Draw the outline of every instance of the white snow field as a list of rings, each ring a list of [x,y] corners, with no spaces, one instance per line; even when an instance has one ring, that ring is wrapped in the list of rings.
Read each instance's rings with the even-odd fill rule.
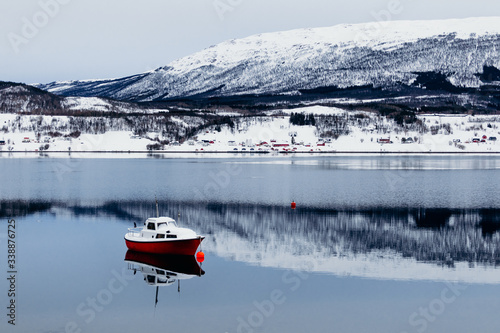
[[[278,110],[270,112],[271,116],[257,117],[233,118],[235,125],[232,129],[227,125],[223,125],[218,128],[214,126],[201,131],[191,139],[181,143],[171,141],[160,148],[159,152],[212,152],[253,153],[263,152],[302,153],[432,153],[500,153],[500,143],[495,139],[500,137],[500,116],[492,115],[419,115],[418,117],[428,129],[424,134],[414,130],[404,130],[391,120],[366,112],[362,113],[366,123],[360,125],[350,122],[348,126],[348,134],[336,137],[321,137],[316,126],[299,126],[291,124],[289,114],[293,112],[317,115],[335,115],[341,117],[354,114],[337,108],[314,106],[290,110]],[[150,133],[140,136],[126,130],[108,130],[102,134],[81,134],[77,137],[66,137],[70,132],[63,132],[57,137],[50,136],[49,132],[37,133],[30,129],[33,122],[63,126],[70,120],[65,116],[20,116],[13,114],[0,114],[0,151],[25,152],[136,152],[148,152],[148,146],[167,139],[159,133]],[[188,126],[179,119],[178,126]]]

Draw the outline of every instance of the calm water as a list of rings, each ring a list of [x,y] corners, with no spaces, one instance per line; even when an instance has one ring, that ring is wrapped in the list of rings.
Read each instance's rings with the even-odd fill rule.
[[[3,223],[0,232],[1,263],[4,276],[0,283],[3,315],[0,327],[1,332],[133,332],[148,329],[176,332],[472,332],[497,332],[500,325],[500,286],[500,158],[483,156],[347,156],[304,156],[209,158],[105,158],[86,159],[34,158],[10,158],[3,156],[0,160],[0,217]],[[128,254],[123,239],[126,229],[155,214],[154,197],[159,199],[161,214],[174,217],[183,225],[208,236],[201,246],[206,256],[200,267],[193,258],[161,258]],[[16,326],[8,325],[9,288],[7,258],[7,221],[16,220]],[[297,210],[289,209],[291,200],[297,201]]]

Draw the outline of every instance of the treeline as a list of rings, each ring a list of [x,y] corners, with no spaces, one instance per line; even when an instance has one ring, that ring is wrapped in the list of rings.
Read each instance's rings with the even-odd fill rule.
[[[296,113],[292,113],[290,116],[290,123],[294,125],[302,126],[311,125],[309,126],[314,126],[316,125],[316,121],[313,114]]]
[[[162,143],[167,143],[171,141],[176,141],[183,142],[205,129],[212,127],[220,131],[222,126],[228,125],[232,129],[235,125],[231,117],[225,116],[218,116],[213,114],[201,115],[192,115],[188,116],[178,115],[173,116],[166,113],[164,114],[152,114],[132,115],[126,114],[94,117],[80,116],[59,117],[18,115],[14,120],[4,125],[0,130],[5,133],[12,132],[35,132],[39,136],[48,136],[55,137],[72,135],[72,133],[89,134],[103,134],[109,131],[131,131],[135,135],[144,137],[154,133],[161,138]]]

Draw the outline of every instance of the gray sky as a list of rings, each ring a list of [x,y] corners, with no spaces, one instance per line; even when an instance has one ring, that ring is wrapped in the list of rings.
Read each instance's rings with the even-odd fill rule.
[[[10,81],[30,83],[40,82],[45,83],[57,80],[83,79],[120,77],[139,73],[167,65],[172,61],[228,39],[245,37],[253,34],[301,28],[329,26],[341,23],[357,23],[384,20],[400,20],[458,18],[500,15],[500,2],[496,0],[459,1],[453,0],[351,0],[347,1],[315,0],[299,1],[293,0],[71,0],[0,0],[0,81]]]

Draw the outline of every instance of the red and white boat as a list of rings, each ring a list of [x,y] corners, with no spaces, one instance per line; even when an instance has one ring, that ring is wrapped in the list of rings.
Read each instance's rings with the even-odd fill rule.
[[[178,227],[174,219],[167,217],[158,217],[156,218],[148,218],[144,223],[144,227],[133,228],[129,228],[128,232],[125,236],[125,240],[127,248],[133,251],[148,253],[159,254],[194,255],[202,241],[206,237],[198,235],[191,229]]]

